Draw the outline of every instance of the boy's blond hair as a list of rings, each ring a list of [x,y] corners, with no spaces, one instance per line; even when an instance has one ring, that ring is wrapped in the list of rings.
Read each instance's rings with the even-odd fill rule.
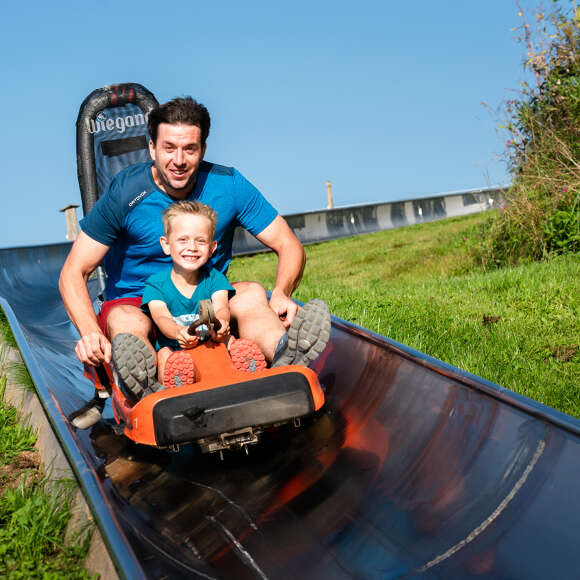
[[[174,203],[164,210],[162,218],[165,234],[165,236],[169,236],[171,229],[171,220],[177,216],[185,214],[200,215],[206,217],[210,222],[210,234],[212,241],[214,236],[217,222],[217,212],[209,206],[198,201],[181,200]]]

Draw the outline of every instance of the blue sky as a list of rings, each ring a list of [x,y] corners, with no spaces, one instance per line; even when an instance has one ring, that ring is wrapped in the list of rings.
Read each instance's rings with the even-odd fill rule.
[[[207,106],[213,118],[206,159],[239,168],[283,214],[319,209],[327,205],[325,181],[332,180],[335,205],[406,199],[506,183],[510,178],[500,158],[507,136],[496,129],[503,118],[482,106],[483,101],[493,109],[515,94],[523,77],[523,48],[515,41],[512,29],[520,24],[515,0],[321,1],[278,2],[251,0],[201,2],[177,0],[171,3],[105,0],[50,2],[10,2],[3,10],[3,32],[0,38],[1,102],[4,131],[0,144],[3,178],[0,248],[65,241],[65,219],[58,210],[70,203],[81,203],[76,173],[75,123],[81,101],[94,89],[119,82],[139,82],[153,92],[160,101],[189,94]],[[522,0],[522,8],[533,8],[537,2]]]

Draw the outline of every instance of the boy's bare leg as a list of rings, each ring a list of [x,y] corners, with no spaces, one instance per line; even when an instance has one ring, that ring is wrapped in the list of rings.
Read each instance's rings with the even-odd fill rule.
[[[162,347],[157,353],[157,357],[158,379],[161,384],[163,382],[165,367],[166,362],[169,357],[174,351],[168,347]]]

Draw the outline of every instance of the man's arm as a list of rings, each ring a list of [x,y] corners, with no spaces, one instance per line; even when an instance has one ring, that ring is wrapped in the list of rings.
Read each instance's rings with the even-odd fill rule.
[[[256,236],[258,240],[274,251],[278,257],[278,262],[275,286],[271,294],[270,306],[280,317],[286,327],[290,325],[298,309],[297,305],[289,298],[298,286],[301,280],[306,261],[305,253],[301,243],[283,218],[279,214],[265,229]]]
[[[75,349],[77,356],[81,362],[94,365],[111,361],[111,346],[99,326],[88,290],[87,283],[90,275],[102,261],[108,251],[109,247],[91,238],[81,231],[76,239],[61,271],[59,282],[59,287],[66,311],[81,336]]]

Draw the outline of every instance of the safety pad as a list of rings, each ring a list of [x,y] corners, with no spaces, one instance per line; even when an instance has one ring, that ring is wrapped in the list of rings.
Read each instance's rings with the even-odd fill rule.
[[[315,410],[310,385],[306,377],[297,371],[281,374],[161,400],[154,406],[153,415],[156,441],[158,446],[169,446],[175,444],[190,442],[206,437],[247,427],[268,425],[311,414]]]
[[[121,107],[111,107],[100,112],[94,120],[87,120],[85,128],[93,135],[96,171],[99,196],[104,192],[114,176],[126,167],[132,164],[150,160],[147,129],[148,114],[135,105],[129,103]]]
[[[127,83],[104,87],[94,91],[82,102],[77,120],[77,163],[83,210],[86,215],[106,189],[114,176],[126,167],[133,164],[151,160],[148,147],[149,136],[147,131],[148,115],[158,103],[153,94],[144,87],[135,83]]]

